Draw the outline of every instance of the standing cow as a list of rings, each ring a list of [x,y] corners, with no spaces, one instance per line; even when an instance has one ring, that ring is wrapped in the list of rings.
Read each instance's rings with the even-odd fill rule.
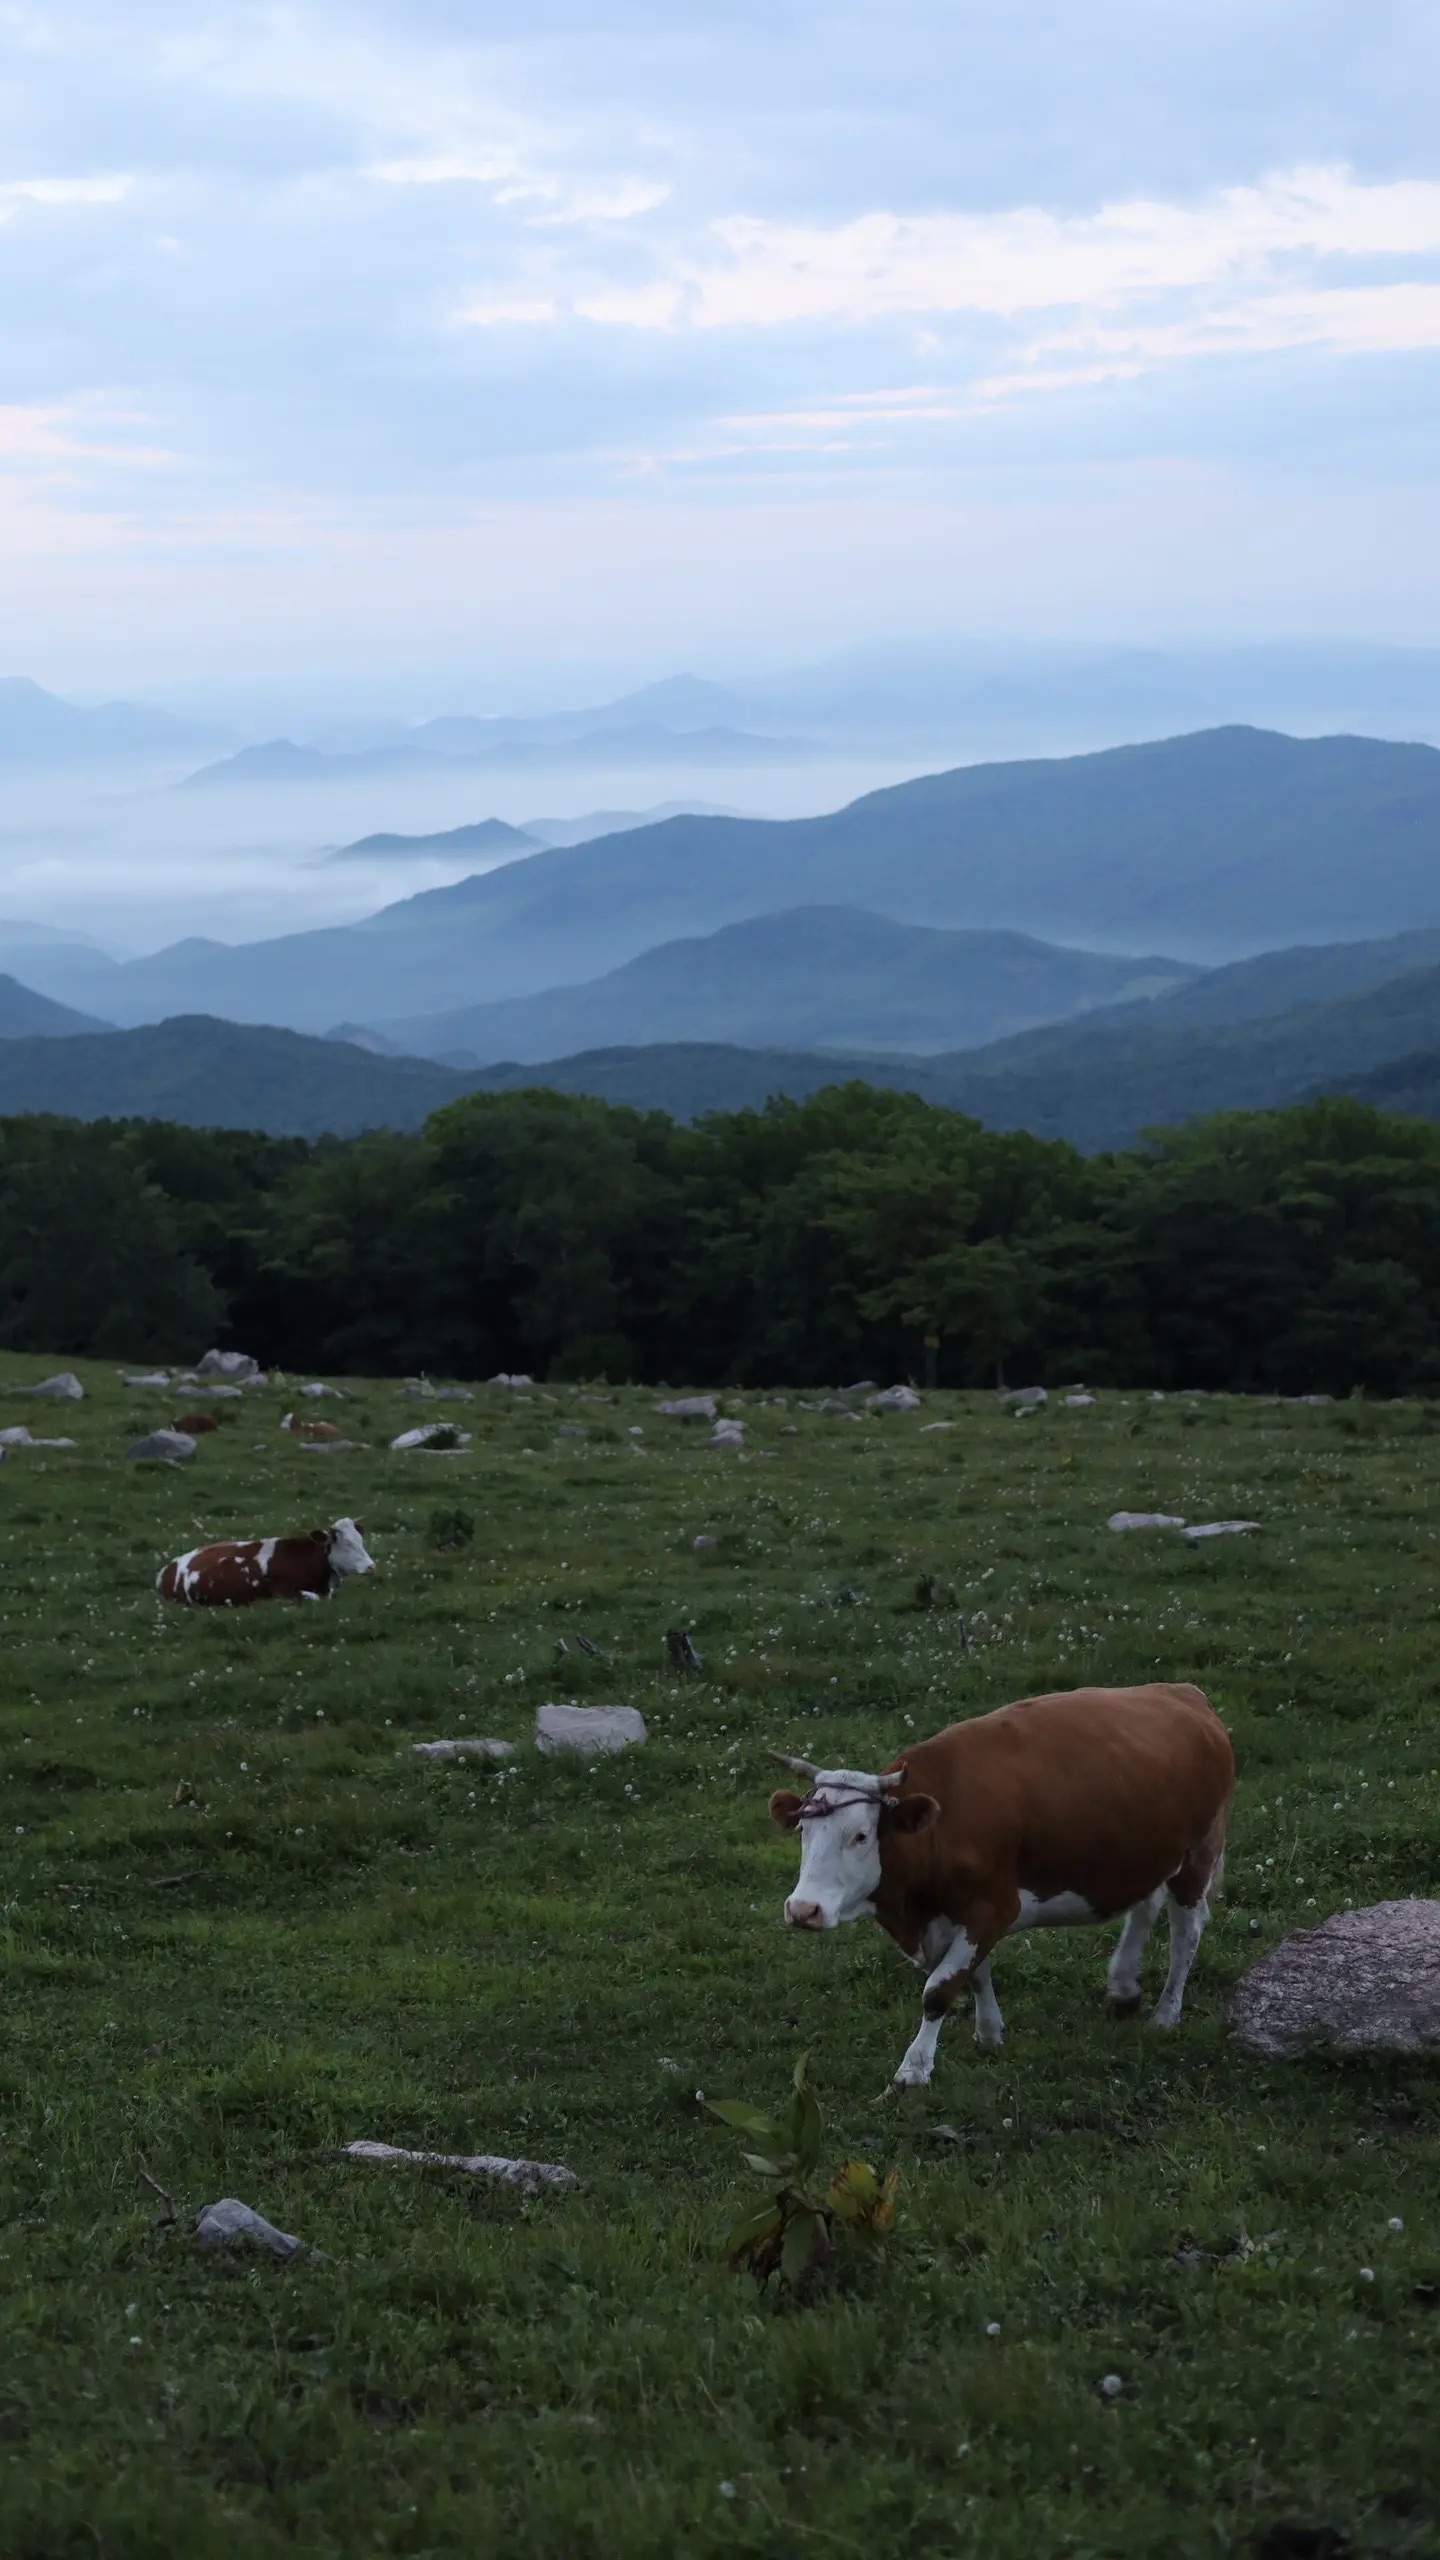
[[[348,1517],[302,1535],[246,1541],[227,1541],[200,1547],[168,1563],[157,1576],[156,1587],[162,1597],[194,1606],[238,1606],[269,1599],[314,1600],[329,1598],[346,1578],[372,1574],[376,1568],[364,1545],[363,1524]]]
[[[802,1835],[801,1871],[783,1914],[791,1927],[818,1931],[873,1915],[926,1976],[920,2026],[895,2075],[896,2088],[929,2083],[942,2021],[958,1995],[974,1991],[976,2043],[991,2048],[1003,2040],[1003,2020],[990,1980],[990,1955],[1003,1936],[1036,1927],[1101,1922],[1125,1915],[1107,1977],[1111,2013],[1129,2017],[1140,2009],[1142,1952],[1162,1906],[1169,1899],[1171,1967],[1151,2024],[1174,2026],[1222,1864],[1236,1766],[1229,1736],[1201,1690],[1181,1683],[1123,1689],[1088,1688],[1017,1701],[916,1744],[876,1776],[773,1754],[809,1782],[806,1796],[779,1790],[769,1804],[775,1822]]]

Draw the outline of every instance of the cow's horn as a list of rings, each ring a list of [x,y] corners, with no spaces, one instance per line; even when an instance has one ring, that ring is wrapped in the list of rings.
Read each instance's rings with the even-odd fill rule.
[[[771,1749],[768,1755],[796,1775],[807,1780],[813,1780],[819,1773],[817,1764],[812,1763],[806,1759],[782,1753]]]
[[[907,1770],[903,1767],[898,1770],[881,1773],[876,1781],[878,1789],[882,1792],[898,1791],[905,1782]]]

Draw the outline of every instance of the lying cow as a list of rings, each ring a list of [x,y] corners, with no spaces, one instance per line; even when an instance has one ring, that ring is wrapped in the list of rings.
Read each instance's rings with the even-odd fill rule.
[[[279,1427],[283,1432],[312,1443],[335,1442],[344,1436],[338,1427],[315,1417],[291,1412],[283,1417]]]
[[[346,1578],[371,1574],[376,1570],[363,1542],[363,1523],[344,1517],[328,1528],[288,1537],[214,1543],[194,1550],[164,1566],[155,1585],[162,1597],[195,1606],[237,1606],[268,1599],[313,1600],[329,1598]]]
[[[204,1412],[183,1415],[175,1418],[170,1428],[196,1438],[215,1432],[221,1427],[219,1417],[212,1413]]]
[[[1126,1689],[1083,1689],[1017,1701],[916,1744],[877,1776],[773,1754],[808,1782],[805,1797],[785,1789],[771,1796],[770,1814],[783,1829],[802,1833],[801,1876],[783,1911],[790,1927],[817,1931],[873,1915],[926,1976],[920,2027],[894,2077],[897,2088],[930,2082],[941,2024],[958,1995],[974,1991],[976,2043],[991,2048],[1003,2040],[1003,2020],[990,1980],[990,1955],[1002,1937],[1034,1927],[1125,1920],[1107,1972],[1112,2014],[1134,2016],[1141,2004],[1141,1962],[1149,1933],[1169,1898],[1170,1972],[1151,2024],[1174,2026],[1221,1868],[1236,1766],[1228,1734],[1203,1693],[1187,1684],[1158,1684]]]

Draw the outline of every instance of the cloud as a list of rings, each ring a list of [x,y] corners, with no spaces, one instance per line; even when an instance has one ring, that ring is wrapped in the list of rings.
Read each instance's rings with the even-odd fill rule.
[[[53,207],[118,203],[130,192],[134,181],[127,175],[115,174],[86,177],[34,177],[0,181],[0,221],[8,221],[26,204]]]

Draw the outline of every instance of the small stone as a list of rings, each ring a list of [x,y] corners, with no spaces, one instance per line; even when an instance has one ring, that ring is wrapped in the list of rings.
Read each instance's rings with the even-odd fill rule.
[[[614,1753],[647,1741],[645,1720],[638,1710],[623,1706],[579,1708],[561,1704],[547,1704],[537,1708],[534,1737],[538,1748],[547,1755],[569,1752],[584,1756]]]
[[[1182,1534],[1188,1541],[1197,1541],[1223,1536],[1246,1533],[1257,1529],[1261,1524],[1252,1520],[1230,1520],[1199,1524],[1183,1527]]]
[[[160,1429],[129,1445],[125,1453],[128,1460],[157,1460],[174,1463],[194,1458],[198,1447],[198,1441],[189,1434],[169,1429]]]
[[[1184,1528],[1184,1516],[1121,1511],[1110,1516],[1107,1525],[1111,1531],[1118,1533],[1155,1528]]]
[[[986,2324],[985,2333],[988,2337],[997,2337],[1001,2335],[1001,2323],[997,2321],[991,2321]]]
[[[416,1742],[410,1746],[415,1755],[438,1760],[452,1760],[470,1758],[498,1761],[513,1760],[517,1755],[517,1746],[511,1742],[500,1738],[467,1737],[463,1738]]]
[[[702,1533],[695,1536],[693,1546],[696,1551],[706,1551],[715,1549],[718,1543],[716,1537],[707,1533]]]
[[[288,2259],[305,2250],[306,2244],[294,2236],[286,2234],[240,2200],[228,2197],[204,2209],[197,2220],[196,2237],[206,2246],[215,2247],[241,2239],[264,2249],[276,2257]]]
[[[127,1388],[146,1390],[164,1390],[170,1386],[170,1377],[168,1372],[162,1369],[153,1372],[133,1375],[122,1375],[122,1382]]]
[[[399,2162],[448,2167],[473,2176],[491,2177],[532,2194],[546,2186],[569,2187],[579,2184],[576,2174],[563,2164],[551,2164],[496,2155],[448,2155],[397,2147],[375,2141],[359,2140],[345,2146],[346,2157],[375,2162]]]
[[[389,1444],[392,1452],[424,1451],[437,1454],[457,1454],[471,1444],[472,1434],[460,1431],[450,1423],[435,1423],[415,1427],[396,1436]]]
[[[932,2139],[948,2145],[958,2144],[961,2139],[959,2131],[950,2123],[940,2123],[932,2128]]]
[[[1062,1402],[1069,1409],[1076,1410],[1094,1407],[1096,1400],[1092,1394],[1085,1392],[1073,1392],[1063,1397]]]
[[[1041,1386],[1033,1386],[1007,1392],[1002,1400],[1017,1410],[1032,1410],[1043,1406],[1049,1401],[1048,1390]]]
[[[1387,2222],[1387,2228],[1391,2233],[1396,2234],[1403,2232],[1405,2226],[1402,2218],[1398,2216],[1391,2216]]]
[[[1122,2377],[1112,2373],[1103,2377],[1099,2385],[1100,2396],[1108,2401],[1113,2401],[1122,2395],[1125,2386]]]
[[[697,1420],[716,1421],[718,1409],[713,1396],[695,1396],[668,1400],[658,1403],[653,1409],[658,1415],[683,1421]]]
[[[884,1391],[867,1396],[865,1400],[868,1410],[884,1413],[908,1412],[920,1408],[921,1398],[913,1388],[904,1384],[898,1384]]]

